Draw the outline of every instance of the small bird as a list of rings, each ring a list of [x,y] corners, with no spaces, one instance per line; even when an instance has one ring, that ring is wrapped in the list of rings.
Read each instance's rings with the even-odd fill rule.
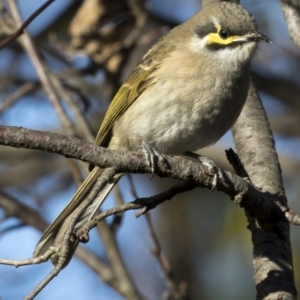
[[[240,5],[228,2],[220,2],[206,5],[196,14],[184,23],[176,27],[163,37],[148,51],[116,94],[111,103],[101,125],[95,141],[96,144],[113,150],[142,151],[142,145],[148,145],[159,153],[169,155],[183,155],[213,144],[221,138],[232,126],[237,119],[246,101],[250,80],[250,66],[252,58],[259,42],[272,42],[269,38],[258,32],[254,18]],[[53,245],[59,242],[63,236],[69,223],[70,216],[85,198],[102,171],[96,165],[77,191],[67,206],[45,232],[36,247],[34,258],[44,253]],[[77,227],[93,217],[121,175],[117,175],[112,182],[107,184],[92,204],[82,215]],[[52,263],[57,264],[59,254],[52,254]],[[77,246],[76,242],[66,262],[71,258]]]

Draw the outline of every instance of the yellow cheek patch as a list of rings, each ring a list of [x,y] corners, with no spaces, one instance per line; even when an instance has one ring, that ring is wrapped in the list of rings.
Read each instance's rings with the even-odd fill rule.
[[[235,40],[239,38],[239,36],[230,36],[226,39],[222,39],[219,35],[219,33],[211,33],[206,36],[206,44],[208,45],[213,44],[228,45],[235,41]]]

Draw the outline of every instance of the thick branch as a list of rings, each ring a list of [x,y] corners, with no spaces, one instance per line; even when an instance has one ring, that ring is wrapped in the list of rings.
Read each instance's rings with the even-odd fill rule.
[[[289,31],[290,35],[290,36],[296,45],[300,48],[300,36],[299,32],[300,24],[300,1],[298,0],[281,0],[280,2]]]
[[[278,196],[270,198],[270,201],[280,206],[287,207],[287,201],[284,191],[280,168],[272,134],[269,126],[268,121],[255,87],[251,84],[246,103],[240,116],[233,129],[235,143],[240,158],[253,184],[258,187],[265,193]],[[255,278],[257,289],[257,299],[295,299],[296,293],[293,274],[292,263],[292,256],[290,243],[289,226],[288,224],[279,223],[275,226],[266,230],[259,221],[257,223],[257,214],[253,214],[251,210],[246,206],[246,211],[252,236],[254,248],[254,258]]]
[[[287,202],[284,191],[281,175],[281,171],[272,135],[265,112],[253,83],[251,83],[248,94],[248,98],[241,114],[233,129],[234,140],[241,160],[254,185],[260,187],[262,191],[273,196],[269,201],[275,203],[279,206],[286,206]],[[256,214],[249,207],[245,206],[253,243],[255,277],[257,292],[257,300],[296,299],[296,291],[292,266],[292,259],[289,230],[289,225],[280,223],[266,230]],[[291,7],[286,7],[290,15],[285,14],[291,34],[296,44],[299,46],[299,36],[298,32],[299,24],[299,0],[282,0],[281,4],[293,5],[293,10],[291,11]],[[207,4],[213,2],[217,0],[203,0],[203,4]],[[238,3],[241,1],[235,0],[228,1]]]
[[[56,153],[88,162],[103,168],[114,167],[117,173],[151,173],[151,168],[143,153],[137,152],[122,152],[109,150],[81,140],[59,134],[32,130],[16,127],[12,127],[0,126],[0,145],[40,150]],[[261,192],[249,183],[236,175],[229,172],[224,172],[225,181],[220,181],[216,190],[222,191],[228,195],[238,204],[247,208],[248,210],[265,224],[269,223],[267,227],[271,226],[279,221],[300,223],[297,215],[292,212],[278,199],[277,194],[273,194],[268,192]],[[167,160],[168,167],[163,162],[159,162],[156,170],[156,174],[161,177],[167,177],[192,183],[200,187],[212,188],[214,174],[209,173],[208,169],[205,165],[179,157],[162,156]],[[275,202],[271,201],[270,197],[277,199]]]

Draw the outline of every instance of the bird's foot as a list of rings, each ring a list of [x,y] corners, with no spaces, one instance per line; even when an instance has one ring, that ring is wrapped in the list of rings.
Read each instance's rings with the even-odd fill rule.
[[[208,172],[209,174],[213,174],[213,178],[211,190],[212,191],[216,189],[221,179],[222,182],[224,179],[224,177],[222,171],[215,163],[211,158],[199,155],[198,158],[199,161],[203,164],[208,167]]]
[[[148,163],[151,169],[151,179],[152,179],[155,173],[155,170],[157,166],[157,161],[165,163],[165,160],[160,153],[157,152],[150,144],[146,142],[142,142],[142,148],[147,160],[148,160]]]
[[[218,167],[212,159],[193,152],[188,152],[184,154],[187,155],[187,156],[198,160],[203,164],[208,167],[208,172],[206,172],[210,175],[213,174],[213,180],[211,190],[212,192],[217,187],[220,181],[220,180],[224,182],[225,181],[224,178],[222,170]]]

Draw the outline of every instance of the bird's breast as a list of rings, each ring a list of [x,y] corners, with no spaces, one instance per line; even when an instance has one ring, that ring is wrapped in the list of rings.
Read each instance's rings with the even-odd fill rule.
[[[167,77],[157,81],[141,94],[138,98],[119,119],[114,126],[114,132],[115,140],[123,148],[133,150],[138,150],[142,141],[147,142],[159,152],[166,154],[179,154],[189,151],[194,151],[212,144],[224,135],[230,128],[238,117],[246,99],[249,81],[237,76],[203,76],[188,74],[183,75],[179,72],[175,72]]]

